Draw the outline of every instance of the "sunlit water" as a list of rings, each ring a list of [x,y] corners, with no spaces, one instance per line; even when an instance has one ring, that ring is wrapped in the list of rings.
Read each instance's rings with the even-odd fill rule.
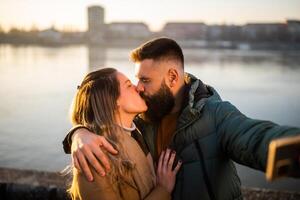
[[[107,48],[108,49],[90,48],[83,46],[56,48],[45,47],[0,45],[0,166],[27,169],[34,169],[50,171],[62,170],[70,162],[69,156],[64,154],[61,143],[66,133],[71,126],[68,119],[69,106],[78,85],[85,74],[89,71],[101,66],[114,67],[125,73],[134,81],[134,66],[128,59],[129,49]],[[216,89],[224,100],[229,100],[244,113],[252,118],[267,119],[283,125],[300,126],[300,52],[256,51],[221,50],[205,50],[187,49],[183,51],[186,56],[185,70],[195,75],[203,81]],[[244,186],[267,187],[279,189],[300,191],[300,180],[282,180],[271,184],[266,183],[263,173],[252,170],[246,167],[238,166],[238,170]]]

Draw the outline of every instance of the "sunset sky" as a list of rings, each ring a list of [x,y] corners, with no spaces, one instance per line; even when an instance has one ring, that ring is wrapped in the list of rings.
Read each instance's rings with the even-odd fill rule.
[[[86,20],[87,14],[86,8],[91,5],[99,5],[105,7],[105,19],[106,23],[114,22],[133,21],[144,22],[148,24],[150,29],[154,31],[160,30],[166,22],[173,21],[184,21],[203,22],[209,24],[243,24],[249,22],[283,22],[287,19],[296,19],[300,20],[300,0],[242,0],[169,0],[149,0],[145,1],[139,0],[53,0],[0,0],[0,27],[5,30],[14,27],[29,29],[34,26],[40,29],[48,28],[52,25],[59,29],[65,29],[86,30],[87,26]]]

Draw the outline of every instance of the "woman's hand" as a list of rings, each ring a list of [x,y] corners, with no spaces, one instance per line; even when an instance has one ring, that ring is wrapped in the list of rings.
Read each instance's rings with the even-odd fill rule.
[[[180,168],[182,163],[183,162],[179,160],[173,171],[172,168],[175,159],[176,153],[175,151],[170,152],[172,151],[170,149],[166,149],[168,150],[162,152],[159,159],[157,171],[157,181],[158,185],[164,187],[170,194],[174,188],[176,179],[176,175]]]

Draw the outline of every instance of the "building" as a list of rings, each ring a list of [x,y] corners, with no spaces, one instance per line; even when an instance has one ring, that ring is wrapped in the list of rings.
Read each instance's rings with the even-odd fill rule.
[[[162,34],[168,37],[169,37],[180,40],[190,40],[188,39],[195,40],[204,40],[206,35],[207,27],[204,23],[194,22],[186,22],[180,23],[174,22],[170,22],[165,25],[162,31]]]
[[[296,41],[300,41],[300,20],[287,20],[287,27],[290,39],[292,39],[290,40],[294,42]]]
[[[104,8],[100,6],[90,6],[92,7],[88,7],[88,29],[87,34],[89,43],[92,44],[100,44],[104,42],[104,36],[106,31],[106,27],[104,17],[105,15]]]
[[[223,34],[224,26],[222,25],[210,25],[209,27],[208,25],[207,34],[206,38],[209,40],[221,40]]]
[[[146,24],[141,22],[113,22],[115,23],[108,24],[107,27],[107,35],[106,37],[110,39],[129,39],[127,38],[136,39],[143,39],[147,38],[151,36],[151,32]]]
[[[249,23],[242,27],[242,33],[245,39],[251,41],[279,41],[283,38],[286,38],[287,29],[287,25],[283,23]]]
[[[42,31],[41,30],[38,34],[38,37],[42,42],[47,43],[60,43],[62,40],[62,33],[61,33],[53,27],[50,28]]]

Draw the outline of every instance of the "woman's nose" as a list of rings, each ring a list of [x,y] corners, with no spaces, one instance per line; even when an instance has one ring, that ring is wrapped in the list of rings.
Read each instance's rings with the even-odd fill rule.
[[[133,84],[132,86],[137,92],[137,86]]]

